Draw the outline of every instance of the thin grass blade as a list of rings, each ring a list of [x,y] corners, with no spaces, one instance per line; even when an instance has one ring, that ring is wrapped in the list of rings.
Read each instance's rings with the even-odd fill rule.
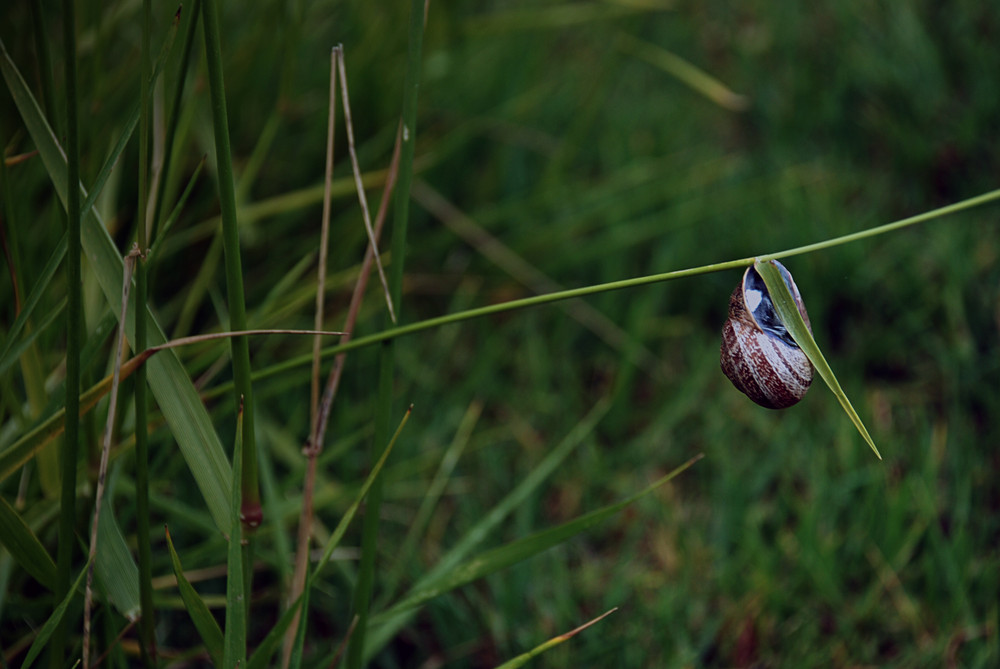
[[[772,299],[773,305],[795,341],[806,355],[816,370],[835,396],[852,422],[878,458],[882,458],[865,426],[847,397],[800,314],[794,300],[774,260],[763,261],[758,259],[754,262],[754,267],[763,279]]]
[[[113,512],[109,498],[106,497],[102,504],[101,517],[98,529],[98,544],[101,548],[96,553],[94,563],[96,575],[108,599],[115,608],[130,621],[138,619],[140,608],[139,581],[138,568],[129,550],[127,543]]]
[[[531,650],[500,665],[497,669],[515,669],[525,665],[529,660],[562,643],[570,639],[591,626],[602,620],[617,610],[617,606],[607,612],[568,632],[557,636],[539,645]]]
[[[381,456],[369,474],[351,505],[338,524],[329,539],[323,553],[307,583],[306,590],[311,587],[314,579],[328,562],[363,500],[380,473],[412,412],[412,404],[401,420],[395,432]]]
[[[224,653],[224,635],[215,618],[203,600],[185,576],[179,556],[174,546],[169,530],[165,530],[166,538],[178,589],[185,607],[202,640],[214,666],[222,666]]]
[[[302,595],[289,606],[256,649],[247,662],[247,669],[265,669],[271,666],[271,658],[278,649],[286,631],[288,630],[303,602]]]
[[[528,496],[556,470],[559,466],[585,439],[593,430],[611,406],[609,401],[601,400],[590,411],[545,458],[542,462],[526,475],[522,482],[503,499],[480,521],[464,535],[454,547],[450,549],[428,573],[413,585],[406,597],[444,579],[451,572],[491,533],[500,522],[525,501]],[[377,616],[384,623],[371,629],[365,649],[365,656],[368,660],[380,649],[409,621],[412,611],[404,611],[398,615],[390,616],[384,613]]]
[[[31,646],[22,665],[22,669],[30,669],[34,661],[48,643],[53,633],[62,620],[73,598],[81,588],[83,582],[89,568],[89,562],[83,566],[79,575],[70,588],[66,596],[44,624]]]
[[[401,613],[407,612],[444,593],[525,560],[566,541],[600,523],[674,478],[703,457],[700,453],[641,491],[620,501],[589,513],[563,524],[514,541],[504,546],[486,552],[469,560],[437,578],[412,591],[408,596],[386,611],[372,619],[372,624],[384,622]]]
[[[11,365],[19,359],[24,352],[28,350],[37,337],[49,327],[64,310],[66,306],[67,301],[64,297],[39,323],[35,324],[31,332],[22,340],[15,345],[6,348],[4,354],[0,359],[0,375],[4,374]]]
[[[51,590],[54,584],[56,566],[54,561],[31,529],[19,514],[4,498],[0,497],[0,542],[18,564],[40,583]]]
[[[175,354],[157,355],[149,362],[149,382],[154,395],[217,525],[225,533],[230,527],[229,493],[232,475],[230,466],[207,412],[183,366]],[[0,69],[25,124],[40,154],[59,197],[66,201],[66,157],[38,105],[0,40]],[[83,212],[82,241],[84,252],[110,306],[116,309],[121,293],[123,260],[96,211],[91,207]],[[142,316],[149,319],[149,345],[164,344],[166,337],[148,309]],[[134,339],[135,310],[129,309],[126,327],[130,339]]]
[[[241,401],[238,413],[234,452],[233,474],[234,478],[230,501],[231,519],[227,565],[228,569],[227,579],[226,612],[223,664],[227,669],[241,667],[246,664],[246,645],[247,613],[242,540],[242,523],[240,518],[241,500],[241,485],[243,449],[243,406]]]

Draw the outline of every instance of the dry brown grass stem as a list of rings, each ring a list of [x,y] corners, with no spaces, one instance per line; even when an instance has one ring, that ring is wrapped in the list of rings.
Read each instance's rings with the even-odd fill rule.
[[[287,601],[294,602],[298,600],[303,591],[308,569],[309,549],[314,511],[314,492],[318,457],[322,449],[330,411],[340,382],[346,356],[343,352],[336,356],[328,377],[321,402],[303,451],[307,457],[306,472],[303,487],[303,498],[298,529],[295,567]],[[390,199],[396,182],[401,146],[401,136],[398,130],[394,150],[371,237],[351,299],[345,321],[345,334],[341,336],[341,345],[350,341],[352,331],[356,323],[373,264],[382,269],[378,259],[377,242],[383,229]],[[294,639],[301,619],[298,612],[289,627],[284,640],[282,663],[283,669],[289,666]],[[346,86],[343,90],[345,109],[345,121],[351,138],[350,116],[346,104]],[[362,183],[358,182],[359,197],[364,200]],[[344,77],[341,59],[340,70],[342,84]],[[367,219],[367,205],[362,205]],[[321,282],[316,290],[323,290]],[[352,159],[356,160],[351,148]]]
[[[116,411],[125,336],[125,328],[127,305],[136,259],[140,257],[140,252],[137,244],[133,244],[131,251],[125,257],[120,316],[113,368],[113,377],[110,393],[108,414],[103,438],[101,456],[95,498],[89,550],[89,562],[85,590],[82,666],[86,669],[90,668],[90,639],[93,596],[92,586],[95,560],[97,549],[98,531],[112,436]]]

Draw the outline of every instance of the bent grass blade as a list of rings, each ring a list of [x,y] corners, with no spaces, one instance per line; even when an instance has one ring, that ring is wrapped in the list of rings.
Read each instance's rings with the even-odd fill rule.
[[[774,261],[757,259],[754,263],[754,267],[763,279],[772,299],[773,305],[795,341],[806,355],[816,370],[835,396],[852,422],[878,458],[882,458],[865,426],[847,397],[796,307],[794,299],[787,287]]]

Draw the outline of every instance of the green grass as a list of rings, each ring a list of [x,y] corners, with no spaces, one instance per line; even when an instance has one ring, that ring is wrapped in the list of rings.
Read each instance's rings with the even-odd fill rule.
[[[496,667],[618,606],[616,613],[533,659],[529,666],[995,666],[1000,660],[999,344],[1000,240],[993,203],[886,234],[786,258],[808,308],[816,341],[884,457],[880,463],[822,383],[783,413],[760,409],[731,387],[718,368],[719,338],[736,269],[582,297],[626,336],[616,340],[571,302],[546,304],[427,329],[396,340],[389,430],[412,402],[415,408],[384,467],[369,641],[381,639],[378,617],[441,568],[455,580],[472,563],[632,496],[700,452],[705,459],[623,511],[544,552],[425,602],[373,655],[374,667]],[[680,3],[665,9],[618,3],[431,4],[423,44],[414,169],[399,317],[402,325],[533,295],[781,252],[933,210],[996,189],[998,11],[980,3],[881,5],[854,2],[811,5]],[[408,8],[375,3],[261,4],[252,9],[222,2],[219,22],[248,327],[312,328],[331,46],[344,43],[359,161],[377,203],[403,106]],[[149,457],[152,557],[159,666],[206,656],[176,586],[164,524],[191,583],[224,628],[231,472],[236,415],[228,341],[182,348],[150,369]],[[165,221],[206,154],[208,158],[173,226],[160,228],[149,264],[148,305],[164,333],[228,330],[232,315],[219,233],[218,169],[202,25],[196,26],[187,73],[180,69],[191,18],[153,4],[150,55],[178,34],[163,62],[153,145],[182,91],[159,208]],[[7,342],[17,317],[9,262],[0,273],[0,351],[36,337],[0,374],[0,454],[65,405],[65,311],[47,329],[38,328],[69,294],[65,259],[48,281],[45,268],[64,234],[50,168],[41,155],[3,170],[3,228],[24,303],[38,282],[47,281],[27,326]],[[309,365],[282,366],[311,352],[312,338],[276,336],[249,340],[263,521],[254,541],[247,657],[279,621],[291,572],[309,426]],[[140,103],[141,3],[77,5],[80,177],[87,189],[102,181],[96,207],[120,255],[136,236],[139,151],[136,134],[107,180],[99,173]],[[0,482],[7,524],[29,548],[6,545],[0,555],[0,650],[15,667],[62,601],[8,555],[42,546],[56,563],[60,500],[39,481],[43,463],[33,460]],[[380,361],[377,345],[349,352],[317,477],[315,547],[323,548],[355,501],[385,444],[373,443]],[[352,622],[363,523],[355,518],[311,588],[302,667],[326,666]],[[14,2],[0,37],[65,147],[65,59],[59,3],[43,5],[47,53],[38,53],[29,5]],[[351,181],[344,128],[338,126],[325,328],[339,330],[367,240]],[[114,253],[93,261],[84,218],[82,390],[111,372]],[[136,549],[133,377],[124,382],[108,494],[129,553]],[[86,543],[106,400],[80,422],[75,535]],[[0,136],[9,157],[39,149],[5,84],[0,99]],[[93,646],[108,649],[127,621],[99,588]],[[183,401],[162,397],[165,379],[192,394],[187,378],[205,392],[206,418],[185,431]],[[373,279],[353,335],[356,341],[386,328],[384,297]],[[695,87],[699,70],[750,102],[744,112],[720,107]],[[429,186],[480,229],[448,227],[427,198]],[[72,601],[66,609],[67,655],[79,653],[82,613]],[[133,629],[108,660],[113,667],[139,664]],[[80,574],[86,550],[75,549],[67,583]]]

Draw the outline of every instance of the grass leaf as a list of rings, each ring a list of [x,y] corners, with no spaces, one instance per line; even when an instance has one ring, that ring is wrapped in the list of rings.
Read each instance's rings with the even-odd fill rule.
[[[90,565],[89,561],[82,568],[80,573],[76,580],[69,589],[66,596],[44,624],[31,646],[22,665],[22,669],[29,669],[32,664],[39,654],[47,645],[53,633],[62,620],[74,596],[80,590]]]
[[[218,527],[226,533],[230,527],[229,493],[231,482],[231,468],[206,410],[180,361],[174,353],[155,356],[149,363],[149,381],[152,391]],[[38,105],[0,40],[0,69],[25,124],[39,152],[53,185],[64,202],[66,198],[66,160],[65,155]],[[123,260],[95,209],[91,207],[82,212],[82,246],[91,270],[95,275],[109,305],[116,310],[121,294]],[[167,339],[147,308],[143,317],[149,319],[149,344],[153,346],[164,343]],[[134,338],[135,310],[129,309],[126,327],[130,339]]]
[[[514,669],[525,665],[529,660],[558,645],[570,639],[589,627],[602,620],[617,610],[617,606],[601,615],[574,629],[566,633],[556,636],[537,646],[531,650],[508,661],[499,666],[497,669]]]
[[[173,569],[177,582],[179,592],[185,607],[203,642],[214,666],[222,666],[224,650],[224,638],[223,633],[211,611],[185,576],[180,560],[173,543],[168,529],[165,533]]]
[[[102,502],[101,519],[98,528],[98,549],[94,563],[96,572],[108,600],[127,618],[133,621],[138,618],[140,609],[139,596],[139,577],[138,568],[132,556],[115,516],[108,496]]]
[[[53,589],[56,565],[47,551],[20,515],[4,498],[0,497],[0,543],[23,568],[34,578],[49,589]]]
[[[399,614],[417,607],[429,600],[456,588],[525,560],[566,541],[599,523],[676,477],[703,457],[700,453],[641,491],[620,501],[589,513],[563,524],[514,541],[473,558],[419,588],[415,588],[406,598],[372,620],[373,624],[386,621]]]
[[[526,500],[531,493],[552,474],[567,457],[576,449],[593,430],[611,406],[609,401],[601,400],[535,468],[525,476],[521,483],[498,503],[488,514],[473,527],[420,579],[413,585],[405,599],[447,577],[461,561],[493,531],[498,524]],[[390,617],[385,611],[376,617],[384,623],[371,630],[364,654],[369,659],[393,637],[410,619],[412,611],[404,611]]]
[[[234,478],[230,499],[231,519],[227,565],[227,583],[225,628],[223,666],[229,668],[242,667],[246,662],[246,640],[247,604],[245,588],[242,537],[242,523],[240,518],[241,498],[241,486],[243,447],[243,407],[241,402],[238,413],[234,452],[233,474]]]
[[[758,260],[754,262],[754,267],[763,279],[770,295],[775,309],[795,341],[806,355],[824,381],[839,401],[845,412],[876,455],[881,460],[881,456],[866,428],[847,397],[801,316],[793,298],[774,260]]]

